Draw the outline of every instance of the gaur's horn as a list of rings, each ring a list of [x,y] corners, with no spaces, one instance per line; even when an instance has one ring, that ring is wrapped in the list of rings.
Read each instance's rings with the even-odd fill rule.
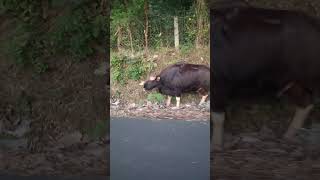
[[[145,82],[146,81],[142,81],[142,82],[138,84],[141,86],[143,86]]]

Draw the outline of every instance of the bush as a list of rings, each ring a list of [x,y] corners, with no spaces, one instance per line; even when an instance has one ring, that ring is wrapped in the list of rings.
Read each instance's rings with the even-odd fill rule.
[[[74,60],[80,61],[94,54],[98,49],[93,47],[104,47],[107,41],[108,27],[107,16],[103,14],[100,6],[99,1],[84,1],[86,0],[74,1],[56,1],[49,1],[49,8],[62,9],[60,7],[69,6],[62,11],[58,11],[59,16],[54,16],[43,19],[41,1],[21,0],[22,1],[13,0],[4,0],[0,2],[0,14],[6,14],[9,19],[15,22],[15,30],[8,39],[5,47],[8,55],[15,60],[16,63],[24,67],[29,66],[38,73],[43,73],[49,68],[47,63],[44,60],[53,55],[60,55],[67,56]]]
[[[151,93],[149,94],[148,95],[147,100],[154,103],[163,103],[165,98],[164,97],[162,94],[158,93]]]
[[[143,59],[139,57],[135,57],[133,58],[125,55],[117,54],[112,54],[111,57],[111,79],[117,83],[119,83],[122,85],[126,84],[127,80],[133,80],[137,81],[141,79],[142,76],[146,74],[146,72],[148,72],[152,71],[155,65],[155,63],[151,62],[147,62],[143,61]]]
[[[118,56],[114,55],[112,55],[111,58],[111,80],[115,81],[123,85],[125,80],[125,66],[124,59]]]
[[[128,75],[129,79],[135,80],[139,80],[143,74],[144,74],[145,70],[141,63],[137,63],[133,65],[128,68]]]
[[[194,46],[190,44],[186,45],[182,45],[180,49],[181,54],[186,55],[194,48]]]
[[[100,121],[96,123],[94,127],[88,128],[83,130],[85,134],[87,134],[89,138],[93,140],[97,140],[97,139],[105,137],[108,131],[109,127],[108,122],[106,121]]]

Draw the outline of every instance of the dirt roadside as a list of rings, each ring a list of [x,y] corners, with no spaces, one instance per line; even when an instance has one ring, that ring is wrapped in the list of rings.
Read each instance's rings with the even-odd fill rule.
[[[225,149],[223,152],[211,152],[211,172],[212,178],[219,180],[253,180],[257,179],[270,180],[289,180],[293,179],[302,180],[315,180],[320,178],[320,166],[319,162],[320,154],[320,130],[316,123],[299,133],[295,142],[288,142],[281,139],[281,136],[284,131],[293,111],[293,107],[288,106],[285,102],[276,106],[271,103],[270,105],[252,104],[248,103],[244,104],[240,107],[236,104],[228,110],[232,113],[229,117],[230,119],[226,122]],[[135,117],[162,118],[181,120],[209,120],[210,116],[210,102],[206,102],[206,106],[198,107],[195,102],[187,103],[183,104],[182,109],[165,108],[163,105],[147,103],[140,105],[134,103],[126,105],[120,101],[115,100],[111,105],[111,116]],[[319,116],[316,111],[309,119],[314,120]]]

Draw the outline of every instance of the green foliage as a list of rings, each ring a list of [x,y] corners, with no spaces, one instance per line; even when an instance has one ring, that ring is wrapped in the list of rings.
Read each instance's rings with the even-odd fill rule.
[[[114,95],[115,98],[120,99],[121,97],[121,92],[118,90],[117,89]]]
[[[186,45],[182,45],[180,48],[180,52],[183,56],[183,54],[188,54],[189,51],[190,53],[190,51],[193,47],[193,45],[187,44]]]
[[[102,14],[97,11],[97,7],[93,8],[87,5],[85,0],[83,4],[76,4],[76,7],[70,11],[66,12],[63,16],[57,17],[53,30],[50,34],[50,40],[49,40],[52,44],[54,51],[62,54],[66,54],[70,55],[75,59],[80,61],[92,55],[95,51],[92,45],[92,42],[96,42],[99,44],[104,44],[107,40],[106,36],[108,27],[106,17]],[[90,5],[97,6],[97,1]]]
[[[173,16],[178,16],[179,18],[180,44],[187,44],[194,45],[195,39],[197,35],[197,22],[196,11],[194,5],[196,1],[192,0],[187,0],[183,1],[177,0],[149,0],[149,9],[148,13],[149,25],[149,31],[148,38],[150,49],[158,49],[162,47],[172,47],[174,44],[173,29]],[[131,45],[128,28],[131,31],[133,48],[138,51],[144,47],[144,26],[145,22],[144,5],[144,0],[114,0],[112,4],[111,23],[111,47],[115,50],[120,43],[120,48],[127,49],[131,49],[130,45]]]
[[[48,57],[54,55],[67,56],[74,60],[79,61],[89,57],[97,51],[97,47],[103,47],[107,41],[108,27],[107,17],[103,12],[105,11],[98,0],[93,1],[83,0],[75,1],[71,0],[65,1],[61,0],[49,1],[48,7],[58,12],[58,16],[49,16],[47,20],[42,17],[43,9],[40,1],[22,0],[4,0],[0,2],[0,13],[6,13],[11,20],[15,22],[15,32],[8,38],[8,42],[6,46],[7,54],[11,56],[18,64],[24,67],[29,66],[38,73],[43,73],[49,68]],[[58,9],[67,5],[68,8]]]
[[[111,58],[111,78],[112,80],[117,82],[123,85],[125,81],[125,63],[124,59],[119,56],[115,55],[112,55]]]
[[[165,98],[164,97],[162,94],[158,93],[151,93],[149,94],[148,95],[147,100],[154,103],[163,103]]]
[[[128,78],[134,80],[139,80],[141,76],[145,73],[145,67],[143,65],[142,61],[138,61],[128,67]]]
[[[48,65],[40,58],[44,56],[43,52],[44,52],[45,47],[46,48],[44,44],[44,37],[38,36],[40,35],[36,32],[31,31],[32,27],[33,26],[24,22],[18,21],[17,22],[17,23],[15,31],[13,32],[12,39],[7,45],[6,50],[9,55],[14,59],[17,64],[23,67],[26,66],[32,66],[37,73],[41,73],[46,71],[48,67]]]
[[[58,18],[56,24],[55,28],[53,32],[51,32],[51,38],[53,46],[58,48],[54,49],[60,53],[69,54],[76,59],[82,60],[87,57],[93,53],[92,47],[88,46],[91,39],[94,38],[94,29],[91,28],[92,24],[87,17],[88,17],[84,9],[78,9],[73,12],[66,15]]]
[[[181,30],[182,37],[181,38],[181,42],[182,46],[193,46],[196,38],[197,32],[197,28],[196,16],[194,11],[188,11],[190,12],[186,12],[186,13],[183,17],[179,18]]]
[[[111,6],[112,6],[111,17],[111,22],[110,26],[111,34],[110,40],[112,48],[116,48],[117,41],[117,37],[121,35],[121,45],[128,49],[130,44],[129,39],[128,29],[132,30],[133,40],[133,44],[136,49],[141,48],[141,44],[143,44],[143,30],[144,4],[144,0],[130,0],[126,1],[117,0],[113,0]]]
[[[40,1],[26,0],[3,0],[1,1],[0,2],[0,13],[3,14],[7,13],[24,22],[34,23],[34,22],[38,20],[41,13],[41,3]]]
[[[44,40],[43,36],[40,32],[39,28],[35,28],[40,26],[39,22],[41,18],[41,6],[40,1],[22,0],[24,1],[12,0],[4,0],[0,2],[0,11],[1,13],[9,15],[15,24],[15,29],[12,34],[5,47],[7,54],[11,56],[15,61],[15,62],[21,66],[32,66],[37,73],[41,73],[47,70],[48,67],[47,64],[42,61],[41,57],[44,56],[43,51],[45,47],[43,41]]]
[[[111,79],[117,83],[119,83],[123,86],[129,79],[137,81],[138,80],[147,72],[151,71],[154,67],[154,63],[152,62],[147,62],[143,61],[143,59],[139,57],[130,57],[125,55],[117,54],[112,54],[111,57]]]
[[[107,134],[108,130],[108,122],[106,121],[99,121],[93,128],[85,129],[84,132],[88,135],[90,139],[95,139],[93,140],[104,137]]]

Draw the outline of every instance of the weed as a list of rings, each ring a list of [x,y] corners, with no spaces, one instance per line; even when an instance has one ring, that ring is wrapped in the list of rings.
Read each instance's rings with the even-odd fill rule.
[[[96,139],[104,137],[108,131],[108,122],[106,121],[101,121],[97,123],[93,128],[89,129],[85,129],[84,132],[88,135],[90,139]]]
[[[183,55],[186,55],[194,48],[193,45],[189,44],[190,45],[182,45],[180,49],[180,53]]]
[[[111,58],[111,78],[112,80],[117,82],[123,85],[125,80],[125,69],[124,65],[125,65],[124,59],[121,58],[121,57],[114,55],[112,55]]]
[[[148,95],[147,100],[154,103],[163,103],[164,101],[164,96],[162,94],[158,93],[151,93],[149,94]]]
[[[128,67],[128,75],[129,79],[135,80],[139,80],[144,73],[145,73],[145,69],[141,61],[140,61],[136,63],[135,63],[132,65]]]
[[[126,84],[128,79],[134,80],[136,81],[141,79],[141,78],[146,72],[150,72],[154,67],[155,63],[151,62],[147,62],[143,61],[143,59],[139,57],[130,57],[125,55],[117,54],[112,54],[111,57],[111,79],[117,83],[119,83],[122,85]]]

